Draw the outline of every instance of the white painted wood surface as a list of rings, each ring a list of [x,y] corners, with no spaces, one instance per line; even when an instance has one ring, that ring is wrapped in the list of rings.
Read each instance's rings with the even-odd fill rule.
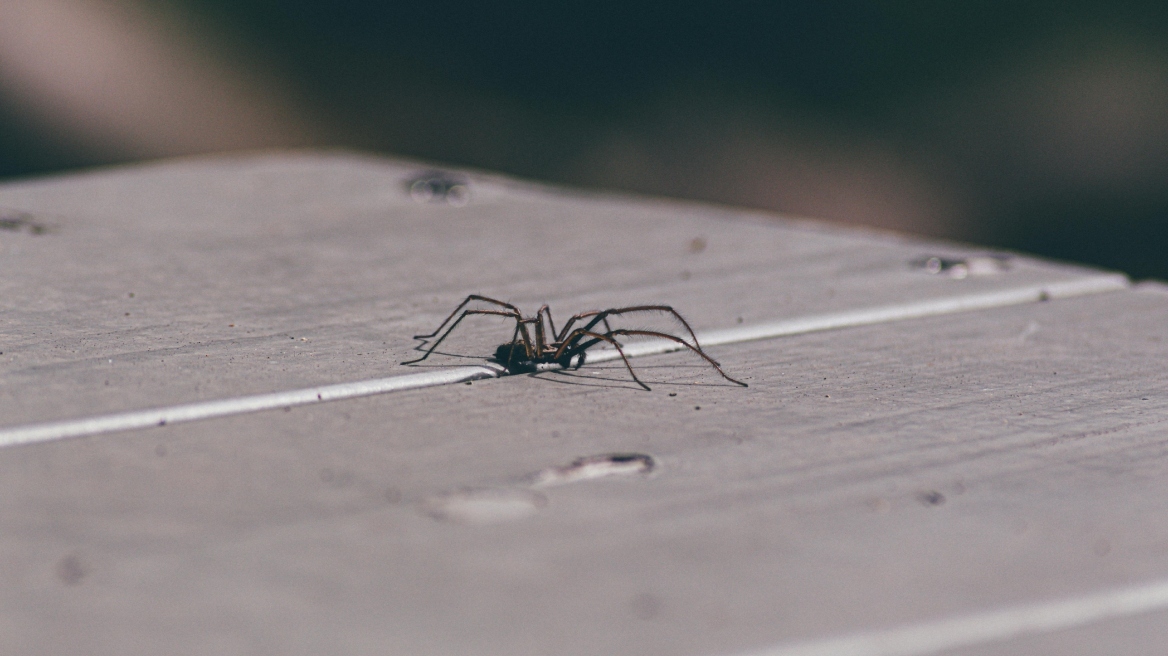
[[[748,389],[728,385],[695,359],[672,353],[633,361],[653,392],[632,386],[619,362],[536,376],[517,376],[0,449],[0,651],[63,653],[308,653],[667,654],[1150,653],[1163,642],[1168,600],[1168,521],[1165,504],[1168,439],[1168,294],[1154,285],[1127,290],[1123,277],[1018,257],[1001,274],[960,278],[925,273],[909,263],[930,254],[959,258],[982,250],[677,202],[579,194],[477,175],[469,205],[418,204],[405,191],[420,166],[343,154],[293,154],[181,161],[0,186],[0,209],[52,229],[0,231],[0,434],[27,426],[416,373],[396,363],[468,292],[499,295],[529,308],[548,301],[558,313],[645,301],[673,303],[706,335],[778,325],[792,328],[771,338],[709,349]],[[470,328],[457,357],[434,357],[436,367],[470,364],[509,331],[491,323]],[[580,458],[613,453],[646,453],[657,465],[647,474],[618,463],[610,477],[599,464],[571,467]],[[825,331],[824,317],[869,316],[868,324]]]

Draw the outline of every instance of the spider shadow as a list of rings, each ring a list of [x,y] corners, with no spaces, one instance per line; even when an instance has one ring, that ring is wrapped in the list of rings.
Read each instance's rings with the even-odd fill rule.
[[[485,359],[480,355],[466,355],[439,351],[435,351],[430,355],[437,355],[466,361],[467,360],[473,361],[473,364],[481,364]],[[408,367],[423,368],[446,368],[451,364],[440,359],[437,361],[432,361],[412,362],[408,364],[398,363]],[[424,344],[411,349],[414,351],[424,351]],[[486,359],[487,362],[496,363],[491,359]]]
[[[612,388],[625,388],[637,391],[647,391],[628,378],[627,373],[624,377],[620,377],[620,373],[626,370],[614,367],[601,369],[592,369],[588,370],[580,369],[547,371],[531,373],[527,376],[555,384],[589,387]],[[674,382],[659,380],[655,381],[646,379],[646,383],[654,388],[662,386],[673,387],[735,387],[732,385],[703,382]],[[648,369],[668,369],[675,370],[679,367],[669,366],[659,366],[655,367],[638,367],[638,372]],[[611,374],[602,375],[597,372],[611,370]]]

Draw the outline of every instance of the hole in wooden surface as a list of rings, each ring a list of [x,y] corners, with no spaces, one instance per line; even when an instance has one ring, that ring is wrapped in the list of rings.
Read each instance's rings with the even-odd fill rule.
[[[962,279],[970,277],[997,275],[1010,269],[1010,256],[1003,254],[984,254],[982,255],[973,255],[962,258],[948,258],[937,256],[924,257],[913,261],[912,266],[934,275],[942,275],[956,279]]]
[[[408,189],[411,197],[418,203],[443,203],[458,207],[465,206],[470,200],[471,191],[469,181],[463,177],[439,171],[431,171],[421,174],[409,182]]]
[[[578,458],[568,465],[545,469],[536,475],[535,485],[542,487],[560,485],[612,476],[646,474],[653,470],[656,466],[654,459],[647,454],[635,453],[611,453]]]

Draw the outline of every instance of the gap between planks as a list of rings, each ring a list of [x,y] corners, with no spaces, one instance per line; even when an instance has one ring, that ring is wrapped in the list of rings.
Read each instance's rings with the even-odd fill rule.
[[[389,393],[498,377],[507,372],[500,365],[486,364],[310,388],[109,414],[86,418],[40,423],[0,429],[0,448],[223,417],[232,415]],[[1027,286],[990,292],[816,315],[708,331],[698,334],[703,347],[747,342],[807,333],[988,309],[1128,289],[1131,283],[1123,274],[1099,274],[1093,276],[1061,282]],[[627,357],[640,357],[677,351],[685,348],[668,340],[654,340],[629,345],[623,349]],[[619,354],[610,348],[589,352],[588,363],[595,363],[619,359]]]
[[[1135,615],[1168,608],[1168,580],[1064,599],[1015,606],[950,618],[833,638],[815,640],[744,653],[737,656],[925,656],[954,649],[1070,629],[1101,621]]]

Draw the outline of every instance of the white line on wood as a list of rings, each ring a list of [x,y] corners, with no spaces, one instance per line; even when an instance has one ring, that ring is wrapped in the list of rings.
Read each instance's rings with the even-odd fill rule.
[[[498,365],[484,364],[356,382],[128,412],[0,429],[0,447],[20,445],[184,422],[328,401],[354,398],[500,376],[506,371]],[[760,340],[798,334],[1030,303],[1050,299],[1121,290],[1129,286],[1128,278],[1119,274],[1102,274],[1074,280],[970,295],[848,311],[710,331],[698,335],[703,347]],[[667,353],[685,348],[666,339],[629,344],[623,351],[630,357]],[[615,350],[599,349],[588,353],[589,363],[608,361],[619,357]]]
[[[742,654],[738,656],[923,656],[958,648],[1067,629],[1109,619],[1123,617],[1156,610],[1168,609],[1168,580],[1063,600],[1042,602],[999,609],[965,616],[838,637],[797,643]]]
[[[162,408],[123,412],[89,418],[29,425],[0,431],[0,447],[11,446],[177,423],[315,403],[360,397],[496,377],[505,371],[497,365],[484,365],[452,368],[378,379],[212,401],[193,403]]]
[[[780,321],[707,331],[698,335],[702,347],[745,342],[820,331],[852,327],[1031,303],[1051,299],[1122,290],[1131,286],[1126,276],[1119,274],[1104,274],[1093,277],[1049,284],[1009,289],[973,295],[943,298],[788,319]],[[631,344],[623,349],[627,357],[633,357],[678,351],[686,348],[674,342],[665,340],[655,340]],[[600,362],[620,358],[614,349],[598,349],[588,353],[587,362]]]

